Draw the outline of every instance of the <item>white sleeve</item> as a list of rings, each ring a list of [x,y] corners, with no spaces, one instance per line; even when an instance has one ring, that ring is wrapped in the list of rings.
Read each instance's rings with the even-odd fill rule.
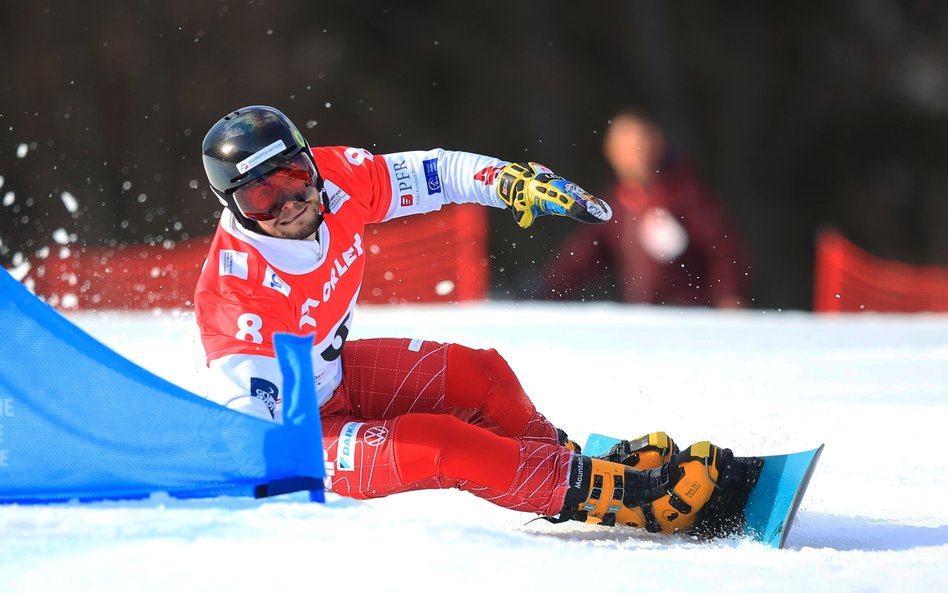
[[[258,355],[242,354],[233,354],[214,359],[209,363],[208,392],[208,399],[227,407],[263,419],[278,422],[282,422],[282,399],[279,388],[284,383],[277,358]]]
[[[465,152],[435,149],[427,151],[413,151],[393,153],[383,155],[387,165],[392,187],[392,205],[382,221],[413,214],[420,214],[439,210],[443,204],[458,203],[473,203],[501,208],[506,207],[494,191],[494,181],[498,173],[508,162],[491,157]]]

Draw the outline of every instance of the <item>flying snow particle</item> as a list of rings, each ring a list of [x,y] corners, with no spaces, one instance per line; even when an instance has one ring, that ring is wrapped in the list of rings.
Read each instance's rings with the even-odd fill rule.
[[[13,276],[17,281],[24,282],[31,269],[31,264],[28,262],[21,262],[18,264],[14,264],[13,268],[7,269],[11,276]]]
[[[4,178],[1,174],[0,177],[0,187],[1,189],[4,183]]]
[[[17,158],[21,159],[25,157],[29,150],[29,146],[25,143],[20,143],[17,147],[16,154]]]
[[[61,245],[67,245],[69,242],[69,235],[65,229],[59,228],[52,233],[52,237],[55,242]]]
[[[8,206],[12,205],[15,201],[15,194],[13,191],[9,191],[4,195],[3,202],[3,206]]]
[[[450,294],[454,291],[455,287],[455,283],[450,280],[442,280],[436,284],[435,289],[436,294],[440,296],[445,296]]]
[[[64,191],[61,195],[61,199],[67,211],[71,213],[75,213],[78,209],[78,202],[76,198],[68,191]]]

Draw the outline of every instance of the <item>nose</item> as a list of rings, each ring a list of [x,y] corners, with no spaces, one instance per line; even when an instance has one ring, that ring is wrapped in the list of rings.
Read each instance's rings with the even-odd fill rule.
[[[305,201],[305,195],[299,194],[289,193],[285,192],[281,197],[280,212],[288,208],[295,209],[295,205],[304,201]]]

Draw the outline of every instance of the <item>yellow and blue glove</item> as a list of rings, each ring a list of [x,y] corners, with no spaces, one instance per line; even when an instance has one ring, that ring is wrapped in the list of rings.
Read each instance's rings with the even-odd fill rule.
[[[606,223],[612,218],[612,210],[606,202],[593,196],[577,185],[553,173],[549,168],[537,163],[510,163],[502,169],[497,179],[495,187],[499,197],[511,210],[518,225],[523,228],[529,228],[537,217],[548,215],[564,216],[588,223]]]

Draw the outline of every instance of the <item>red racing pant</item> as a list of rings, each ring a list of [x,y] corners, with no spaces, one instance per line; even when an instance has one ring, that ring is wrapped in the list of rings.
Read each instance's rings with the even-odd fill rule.
[[[329,488],[340,495],[362,499],[421,489],[458,488],[507,508],[547,515],[559,514],[564,503],[572,452],[558,444],[556,429],[535,408],[505,360],[495,350],[475,350],[458,345],[403,339],[371,339],[348,341],[342,351],[343,381],[321,409]]]

